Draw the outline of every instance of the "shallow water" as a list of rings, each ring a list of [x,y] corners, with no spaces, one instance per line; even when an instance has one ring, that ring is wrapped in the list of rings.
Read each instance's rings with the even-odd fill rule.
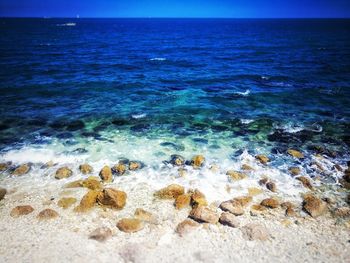
[[[153,182],[158,185],[175,180],[187,185],[211,189],[217,186],[222,189],[231,184],[225,175],[227,169],[238,169],[244,161],[256,166],[253,156],[259,153],[267,154],[272,161],[268,170],[259,164],[244,184],[253,186],[261,175],[270,174],[286,192],[295,194],[299,186],[291,178],[286,169],[293,165],[300,166],[304,174],[315,177],[320,173],[311,168],[315,153],[314,145],[320,145],[336,154],[336,159],[323,151],[326,160],[321,160],[326,170],[320,175],[323,181],[335,183],[340,175],[332,168],[335,163],[343,164],[349,158],[350,78],[350,20],[273,20],[157,19],[0,19],[0,51],[0,93],[1,97],[0,144],[1,160],[17,164],[27,162],[38,164],[53,160],[58,163],[74,165],[86,161],[98,168],[105,164],[113,165],[121,158],[140,160],[147,166],[135,180]],[[175,169],[163,164],[174,152],[188,159],[199,153],[207,157],[207,166],[200,171],[190,171],[187,180],[178,177]],[[302,161],[295,160],[284,153],[289,148],[301,149],[307,157]],[[213,161],[221,167],[220,175],[214,177],[208,169]]]

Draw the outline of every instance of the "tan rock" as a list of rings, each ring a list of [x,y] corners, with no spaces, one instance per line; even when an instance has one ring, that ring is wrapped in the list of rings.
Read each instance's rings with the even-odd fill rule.
[[[57,179],[62,179],[67,178],[71,176],[72,176],[73,172],[67,167],[63,167],[59,168],[56,172],[55,177]]]
[[[268,178],[266,177],[264,177],[260,179],[259,182],[260,185],[266,185],[267,181],[268,183]]]
[[[261,204],[260,202],[261,205],[266,207],[269,208],[278,208],[279,206],[279,201],[274,198],[267,198],[263,200],[262,200]]]
[[[136,218],[143,221],[148,223],[157,224],[158,222],[157,217],[153,214],[152,213],[145,210],[141,208],[137,208],[135,211],[134,216]]]
[[[334,212],[334,215],[338,217],[350,217],[350,207],[348,207],[344,206],[344,207],[337,208]]]
[[[20,205],[22,206],[18,206],[12,209],[10,213],[10,216],[16,218],[21,216],[30,214],[31,213],[34,211],[33,207],[29,205]]]
[[[93,171],[93,167],[91,165],[87,164],[83,164],[79,166],[79,170],[80,170],[82,174],[91,174]]]
[[[30,168],[31,167],[27,164],[22,164],[24,165],[21,165],[15,169],[12,173],[12,175],[19,176],[23,175],[29,172]]]
[[[73,204],[77,202],[77,199],[73,197],[68,197],[64,198],[61,198],[58,202],[58,206],[64,208],[62,209],[66,209],[73,205]]]
[[[313,190],[313,187],[310,181],[307,177],[301,176],[295,178],[300,181],[303,185],[305,187],[311,189],[309,190]]]
[[[100,227],[96,229],[91,233],[90,232],[89,238],[100,242],[103,242],[112,237],[112,232],[110,228],[106,227]]]
[[[229,226],[235,228],[239,227],[240,223],[238,219],[234,215],[229,212],[223,212],[220,217],[219,220],[219,221],[221,224]]]
[[[196,188],[192,194],[191,192],[191,202],[192,206],[207,206],[208,204],[205,195],[197,189]]]
[[[241,228],[242,233],[244,238],[248,240],[259,240],[264,241],[268,239],[269,238],[269,234],[267,230],[264,226],[261,225],[256,223],[250,223]]]
[[[288,201],[281,203],[281,207],[284,208],[290,208],[288,207],[293,208],[294,208],[294,204]]]
[[[102,180],[103,181],[109,183],[107,182],[112,182],[113,180],[112,171],[110,167],[106,165],[106,166],[103,167],[100,172],[99,175]]]
[[[92,209],[96,203],[97,199],[98,194],[99,196],[100,191],[96,190],[89,190],[83,197],[79,205],[73,210],[76,212],[86,212]]]
[[[244,214],[244,210],[240,202],[233,200],[228,200],[230,201],[225,201],[220,204],[220,206],[219,206],[221,210],[226,211],[232,213],[232,214],[237,216],[242,215]]]
[[[287,153],[295,158],[299,159],[303,159],[304,157],[304,155],[299,151],[293,149],[289,149],[288,148]]]
[[[140,167],[142,166],[140,162],[134,161],[130,161],[129,164],[129,170],[134,171],[142,168]]]
[[[144,228],[144,224],[143,221],[140,220],[135,218],[122,218],[117,224],[118,229],[121,231],[128,233],[138,232]]]
[[[181,194],[183,195],[179,195],[175,200],[175,208],[178,209],[182,209],[186,207],[189,207],[191,202],[191,194]]]
[[[251,196],[255,196],[260,194],[263,193],[263,190],[259,188],[253,187],[249,188],[248,189],[248,195]]]
[[[125,174],[126,170],[127,170],[127,166],[122,162],[117,163],[119,164],[114,165],[112,169],[114,173],[115,173],[120,176],[121,175]]]
[[[218,173],[220,170],[220,166],[219,168],[218,164],[214,163],[212,164],[211,164],[210,168],[209,168],[212,173]]]
[[[273,182],[270,181],[266,183],[266,188],[272,192],[276,192],[277,190],[276,184]]]
[[[295,217],[297,215],[293,207],[287,207],[286,209],[286,213],[285,211],[286,216],[291,217]]]
[[[11,166],[7,163],[0,163],[0,172],[5,171]]]
[[[199,206],[194,208],[193,208],[189,216],[193,219],[200,222],[205,222],[213,224],[215,224],[218,222],[219,218],[219,217],[216,212],[212,211],[212,210],[205,206]]]
[[[157,191],[154,195],[159,198],[164,199],[174,199],[178,197],[179,195],[183,195],[185,192],[184,187],[181,186],[176,184],[172,184],[168,186]]]
[[[47,162],[41,167],[41,169],[45,169],[53,167],[55,164],[52,160]]]
[[[260,163],[265,165],[270,161],[268,157],[265,155],[259,154],[261,155],[256,155],[255,157]]]
[[[175,231],[181,236],[183,236],[189,233],[200,226],[201,225],[197,222],[191,219],[188,218],[178,224]]]
[[[252,171],[255,169],[250,166],[251,165],[246,164],[242,164],[241,169],[245,171]]]
[[[289,171],[293,176],[299,175],[301,171],[299,167],[291,167],[290,166]]]
[[[228,175],[230,179],[234,181],[241,180],[247,178],[247,175],[243,173],[232,170],[228,170],[226,174],[227,175]]]
[[[246,207],[252,200],[253,198],[250,196],[241,196],[237,197],[231,200],[239,202],[240,203],[242,207]]]
[[[106,188],[98,194],[97,198],[97,202],[101,205],[102,205],[115,209],[119,209],[117,210],[124,208],[124,207],[126,203],[127,194],[124,192],[116,189],[110,188]]]
[[[98,179],[99,178],[91,176],[84,180],[79,180],[71,182],[66,185],[65,184],[65,188],[69,188],[84,187],[93,190],[97,190],[102,188],[102,184],[101,183]]]
[[[0,186],[0,201],[4,198],[7,192],[8,191],[4,188],[1,188]]]
[[[266,207],[259,204],[255,204],[251,206],[250,209],[250,214],[254,216],[255,216],[262,213],[266,211],[267,209]]]
[[[40,220],[44,220],[53,219],[57,217],[58,217],[59,214],[55,211],[55,210],[51,209],[48,208],[43,210],[38,214],[37,218]]]
[[[205,157],[202,155],[197,155],[193,157],[191,161],[191,166],[192,164],[193,168],[197,169],[203,166],[205,161]]]
[[[303,206],[304,210],[308,213],[313,217],[317,217],[323,214],[327,211],[327,204],[319,198],[313,195],[309,194],[305,196],[304,197]]]

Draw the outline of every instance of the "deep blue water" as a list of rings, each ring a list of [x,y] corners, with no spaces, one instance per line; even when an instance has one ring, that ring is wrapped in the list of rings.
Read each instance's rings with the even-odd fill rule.
[[[269,20],[205,19],[0,19],[0,148],[3,152],[29,144],[44,147],[56,139],[69,145],[85,139],[86,148],[97,141],[110,141],[109,135],[117,131],[137,137],[146,137],[151,140],[165,139],[164,147],[172,146],[176,151],[186,151],[184,140],[192,140],[192,150],[205,145],[220,150],[220,141],[232,143],[234,149],[240,148],[239,142],[245,142],[245,148],[266,147],[272,151],[289,147],[307,148],[317,144],[332,148],[344,154],[349,152],[350,136],[350,20]]]

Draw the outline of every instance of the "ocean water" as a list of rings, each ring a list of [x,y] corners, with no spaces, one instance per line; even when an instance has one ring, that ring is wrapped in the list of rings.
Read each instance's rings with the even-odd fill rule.
[[[159,186],[172,181],[219,192],[229,184],[242,188],[255,185],[262,174],[272,177],[282,191],[296,196],[303,188],[286,172],[289,166],[300,166],[303,174],[330,184],[336,184],[341,174],[333,168],[334,164],[344,165],[349,158],[350,130],[350,20],[286,20],[210,19],[2,19],[0,21],[0,161],[10,161],[15,165],[27,162],[33,163],[31,174],[40,180],[52,178],[53,170],[42,172],[40,165],[50,160],[74,167],[83,162],[93,163],[97,170],[105,164],[112,165],[122,158],[142,161],[146,167],[134,176],[124,180],[152,182]],[[188,167],[188,178],[179,178],[176,169],[163,162],[170,159],[170,154],[179,154],[189,159],[196,154],[203,154],[208,159],[203,169],[195,171]],[[239,170],[242,163],[248,163],[256,168],[246,181],[231,183],[225,174],[227,169]],[[258,165],[253,158],[257,154],[266,154],[272,160],[268,168]],[[300,149],[307,157],[303,160],[297,160],[285,154],[288,148]],[[214,175],[209,169],[212,162],[220,166],[220,174]],[[315,146],[323,146],[323,159],[317,159]],[[315,160],[324,166],[322,173],[314,167]]]

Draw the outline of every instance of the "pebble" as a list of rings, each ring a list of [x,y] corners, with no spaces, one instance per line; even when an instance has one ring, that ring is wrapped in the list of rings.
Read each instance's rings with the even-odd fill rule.
[[[0,201],[4,198],[7,192],[8,191],[4,188],[1,188],[0,186]]]
[[[71,176],[72,176],[73,172],[67,167],[62,167],[58,169],[55,174],[55,178],[58,179],[62,179],[67,178]]]
[[[23,175],[29,172],[30,168],[31,167],[27,164],[22,164],[24,165],[21,165],[15,169],[12,173],[12,175],[19,176]]]
[[[244,210],[240,202],[233,200],[229,200],[221,203],[219,207],[220,207],[221,210],[226,211],[232,213],[232,214],[237,216],[242,215],[244,214]]]
[[[268,239],[269,238],[269,234],[267,229],[263,226],[259,224],[255,223],[250,223],[241,228],[242,233],[244,238],[248,240],[259,240],[264,241]]]
[[[100,242],[103,242],[112,237],[112,232],[110,228],[106,227],[100,227],[94,230],[94,231],[90,233],[89,238]]]
[[[267,198],[263,200],[262,200],[260,204],[263,206],[268,207],[266,208],[271,208],[273,209],[279,207],[279,201],[274,198]]]
[[[97,198],[97,202],[101,205],[107,206],[107,207],[120,210],[120,209],[124,208],[125,204],[126,204],[127,194],[124,192],[116,189],[110,188],[106,188],[98,194]]]
[[[189,233],[200,226],[201,225],[197,222],[191,219],[188,218],[186,219],[177,225],[175,232],[179,234],[181,236],[183,236]]]
[[[29,205],[20,205],[22,206],[18,206],[12,209],[10,213],[10,216],[16,218],[25,215],[27,215],[33,212],[34,210],[35,209],[31,206]]]
[[[77,199],[73,197],[68,197],[64,198],[61,198],[58,202],[58,206],[64,208],[62,209],[66,209],[73,205],[73,204],[77,202]]]
[[[117,228],[121,231],[128,233],[138,232],[144,228],[144,224],[143,221],[140,220],[135,218],[124,218],[120,220],[119,220],[117,224]]]
[[[100,172],[99,175],[102,180],[102,181],[107,182],[112,182],[113,180],[112,171],[110,167],[106,165],[106,166],[103,167]]]
[[[185,192],[184,187],[176,184],[172,184],[168,186],[157,191],[154,195],[159,198],[164,199],[175,199],[179,196],[184,194]]]
[[[235,228],[239,227],[240,223],[238,219],[231,213],[227,212],[223,212],[220,217],[219,220],[219,221],[221,224],[229,226]]]
[[[53,219],[59,216],[59,215],[55,210],[47,208],[47,209],[42,210],[38,215],[37,218],[40,220],[44,220]]]
[[[327,205],[326,202],[315,196],[310,194],[309,194],[305,196],[304,197],[303,206],[304,210],[308,213],[313,217],[317,217],[325,213],[327,209]]]
[[[86,175],[87,174],[91,174],[93,171],[93,167],[91,165],[87,164],[83,164],[79,166],[79,170],[80,170],[82,174]]]
[[[215,224],[217,223],[219,219],[219,215],[218,214],[207,207],[203,206],[200,206],[193,208],[189,216],[193,219],[200,222],[205,222],[213,224]]]

